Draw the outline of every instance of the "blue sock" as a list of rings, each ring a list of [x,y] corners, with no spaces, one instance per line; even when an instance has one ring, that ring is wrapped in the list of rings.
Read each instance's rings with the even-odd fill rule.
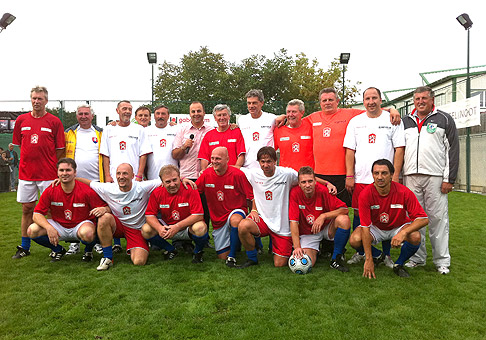
[[[382,251],[381,251],[375,247],[373,246],[371,247],[372,253],[373,258],[375,258],[379,257],[382,253]]]
[[[158,234],[153,237],[147,240],[152,244],[154,244],[160,248],[168,251],[171,252],[175,250],[175,247],[170,243],[166,240],[161,237]]]
[[[382,241],[382,250],[384,254],[390,256],[391,254],[391,240],[385,240],[387,241]]]
[[[55,246],[52,244],[51,244],[47,235],[42,235],[44,236],[40,236],[32,239],[36,242],[36,243],[40,245],[52,249],[50,250],[54,250]]]
[[[92,252],[93,248],[96,243],[96,240],[92,242],[88,243],[82,240],[80,242],[84,244],[85,246],[85,251],[84,249],[85,254],[87,252]]]
[[[22,237],[21,240],[21,247],[26,250],[29,250],[31,245],[31,239],[28,237]]]
[[[349,238],[350,232],[350,230],[348,229],[337,228],[334,239],[334,252],[333,250],[332,260],[335,260],[339,254],[343,254],[344,253],[344,249],[346,245]]]
[[[202,236],[191,235],[191,237],[194,241],[195,245],[194,254],[196,254],[202,251],[204,251],[203,250],[207,243],[209,238],[209,234],[207,232]]]
[[[261,237],[255,237],[255,247],[259,249],[263,249],[263,245],[262,242]]]
[[[413,245],[406,241],[404,241],[401,250],[398,260],[395,263],[399,265],[403,265],[405,262],[407,260],[416,253],[420,246],[421,245]]]
[[[119,238],[114,238],[113,241],[114,241],[114,245],[120,245],[121,247],[121,239]]]
[[[102,247],[103,253],[103,257],[104,257],[108,258],[112,260],[113,259],[113,255],[112,246],[107,246],[109,247]]]
[[[230,250],[229,257],[237,258],[236,257],[236,253],[238,249],[241,249],[241,242],[239,238],[238,232],[238,228],[236,227],[232,227],[231,225],[230,236]],[[261,243],[261,238],[260,241]]]
[[[258,262],[257,256],[257,252],[256,248],[250,251],[247,250],[246,252],[248,259],[254,261],[254,262]]]

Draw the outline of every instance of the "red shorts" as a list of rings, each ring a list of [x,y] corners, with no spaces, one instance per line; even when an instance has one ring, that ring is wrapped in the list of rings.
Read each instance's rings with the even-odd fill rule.
[[[131,228],[124,226],[120,220],[115,216],[113,215],[116,222],[116,228],[113,234],[113,238],[125,238],[127,242],[127,252],[133,248],[142,248],[148,252],[149,250],[147,242],[143,237],[140,230]]]
[[[260,222],[256,223],[250,215],[248,218],[252,219],[256,224],[260,232],[260,236],[264,237],[265,236],[270,236],[272,241],[272,249],[274,254],[283,257],[290,257],[292,252],[292,246],[293,248],[292,240],[291,236],[283,236],[279,235],[274,232],[268,227],[260,215]]]
[[[354,209],[358,209],[358,199],[360,194],[368,184],[356,183],[355,184],[354,189],[352,197],[352,208]]]

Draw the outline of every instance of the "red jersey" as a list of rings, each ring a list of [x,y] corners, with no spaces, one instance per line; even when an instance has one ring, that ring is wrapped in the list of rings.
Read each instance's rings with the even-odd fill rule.
[[[200,197],[197,190],[191,188],[187,189],[181,184],[179,191],[174,195],[169,194],[166,188],[162,186],[157,187],[151,194],[148,203],[145,215],[151,215],[156,216],[160,210],[162,220],[169,225],[172,225],[185,219],[191,215],[203,215],[204,213]]]
[[[297,171],[303,166],[309,166],[314,168],[314,161],[312,131],[312,126],[309,120],[303,120],[301,126],[297,128],[293,128],[286,126],[274,129],[274,138],[275,150],[280,149],[280,166],[286,167],[290,167]]]
[[[206,159],[210,164],[211,160],[211,154],[214,149],[222,146],[227,148],[229,156],[229,165],[235,165],[239,155],[246,153],[244,141],[241,131],[239,128],[232,130],[229,127],[226,131],[220,132],[216,129],[207,132],[203,139],[199,150],[198,159]]]
[[[200,193],[205,193],[212,223],[214,230],[224,226],[230,213],[236,209],[241,209],[246,212],[247,210],[247,200],[253,199],[253,190],[244,173],[239,169],[229,166],[225,174],[221,176],[217,175],[212,167],[205,170],[196,182]]]
[[[38,213],[45,216],[50,211],[53,220],[59,223],[65,228],[69,229],[73,228],[81,222],[87,220],[95,221],[95,217],[89,214],[91,210],[97,207],[108,206],[96,193],[96,192],[87,185],[76,180],[74,188],[71,193],[65,193],[60,185],[54,187],[50,186],[44,190],[35,208],[34,213]]]
[[[321,214],[341,208],[347,208],[346,204],[328,192],[328,188],[318,182],[316,184],[314,197],[307,198],[302,190],[298,185],[290,190],[289,211],[289,217],[290,221],[294,221],[299,223],[299,235],[307,235],[312,234],[311,229],[314,222]],[[332,220],[325,220],[324,225],[328,224]]]
[[[65,139],[64,130],[61,121],[53,115],[48,113],[39,118],[32,117],[31,113],[26,113],[19,116],[16,120],[13,135],[13,144],[21,147],[21,156],[19,166],[19,180],[37,181],[52,180],[57,178],[57,162],[56,149],[65,149]]]
[[[413,192],[405,186],[395,182],[391,182],[391,186],[390,193],[386,196],[380,196],[374,184],[370,184],[365,187],[359,196],[359,213],[361,225],[366,227],[373,225],[382,230],[390,230],[397,228],[418,218],[427,218],[426,214]]]
[[[362,110],[345,108],[343,109],[338,109],[336,113],[332,114],[326,114],[321,111],[315,112],[305,118],[311,123],[313,132],[313,149],[315,161],[315,171],[317,174],[330,175],[346,175],[345,156],[345,150],[343,143],[349,121],[355,116],[365,111]]]

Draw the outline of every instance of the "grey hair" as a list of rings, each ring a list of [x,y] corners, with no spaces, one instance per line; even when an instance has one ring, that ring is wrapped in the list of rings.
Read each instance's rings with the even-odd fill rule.
[[[328,87],[330,88],[325,88],[320,91],[319,94],[319,102],[321,99],[321,97],[323,93],[333,93],[338,101],[340,100],[340,99],[337,92],[334,87]]]
[[[245,97],[248,98],[253,97],[257,97],[260,102],[264,102],[264,96],[262,90],[257,89],[253,89],[247,92]]]
[[[40,92],[44,93],[46,100],[48,100],[48,92],[46,87],[40,86],[38,85],[31,89],[31,96],[33,92],[37,93],[41,93]]]
[[[94,111],[90,105],[88,104],[82,104],[78,106],[76,110],[76,114],[80,113],[79,112],[79,109],[82,108],[88,108],[90,109],[90,113],[93,115],[94,115]]]
[[[213,112],[213,115],[217,112],[221,111],[225,109],[227,110],[229,115],[231,116],[231,110],[229,106],[225,104],[217,104],[213,109],[212,114]]]
[[[289,101],[287,105],[288,106],[293,106],[298,105],[300,113],[305,111],[305,105],[303,101],[299,99],[294,99],[290,101]]]
[[[421,86],[417,88],[416,88],[414,92],[414,95],[418,93],[429,92],[430,97],[434,98],[435,96],[435,94],[433,90],[428,86]]]

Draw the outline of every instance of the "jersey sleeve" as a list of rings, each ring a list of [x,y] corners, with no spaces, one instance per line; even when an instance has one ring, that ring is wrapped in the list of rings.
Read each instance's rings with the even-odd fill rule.
[[[191,215],[201,215],[205,214],[203,209],[202,204],[198,190],[190,189],[190,194],[189,198],[190,210]]]
[[[400,121],[400,123],[398,126],[394,126],[394,128],[392,138],[393,147],[395,148],[400,147],[405,147],[405,137],[403,121]]]
[[[300,187],[295,187],[290,191],[289,204],[289,220],[295,222],[299,222],[299,215],[300,213],[299,208],[298,195],[298,191],[296,190],[301,190]]]
[[[20,115],[17,119],[16,123],[14,127],[13,135],[12,140],[12,144],[19,146],[21,145],[21,123],[23,119],[22,115]]]
[[[238,157],[242,154],[246,153],[246,150],[243,136],[240,129],[238,128],[234,131],[237,131],[237,143],[236,147],[237,151],[237,155]]]
[[[370,195],[370,191],[365,189],[366,190],[363,190],[359,196],[358,200],[358,204],[360,221],[360,225],[365,227],[369,227],[372,223],[371,218],[371,212]]]
[[[343,143],[343,147],[346,148],[353,150],[356,150],[356,140],[354,131],[354,127],[356,119],[354,118],[352,119],[351,119],[346,129],[346,132]]]
[[[63,126],[60,120],[56,117],[55,121],[54,119],[54,123],[55,139],[56,149],[64,149],[65,147],[65,135]]]
[[[40,214],[45,215],[49,212],[52,193],[52,188],[50,185],[42,194],[37,205],[36,206],[34,210],[35,213],[39,213]]]
[[[209,162],[210,162],[209,148],[208,135],[209,134],[205,134],[201,142],[201,143],[198,155],[198,159],[203,159]]]
[[[107,140],[108,132],[110,131],[111,127],[109,126],[107,126],[101,137],[100,154],[104,155],[109,157],[110,155],[109,144]]]
[[[91,188],[88,185],[87,188],[87,195],[88,203],[90,207],[90,209],[107,206],[107,203],[101,199],[99,195]]]
[[[147,216],[156,216],[158,212],[158,190],[156,190],[152,192],[149,198],[145,214]]]
[[[209,171],[209,169],[206,169],[200,176],[196,181],[196,184],[198,192],[201,194],[204,192],[204,188],[206,175],[206,171]]]
[[[150,142],[147,136],[147,134],[144,128],[142,128],[140,135],[139,152],[139,156],[147,155],[148,154],[152,153],[152,147]]]
[[[253,189],[251,185],[243,172],[239,171],[238,172],[237,179],[237,184],[239,188],[239,191],[244,193],[246,199],[251,200],[254,198],[253,191]]]

